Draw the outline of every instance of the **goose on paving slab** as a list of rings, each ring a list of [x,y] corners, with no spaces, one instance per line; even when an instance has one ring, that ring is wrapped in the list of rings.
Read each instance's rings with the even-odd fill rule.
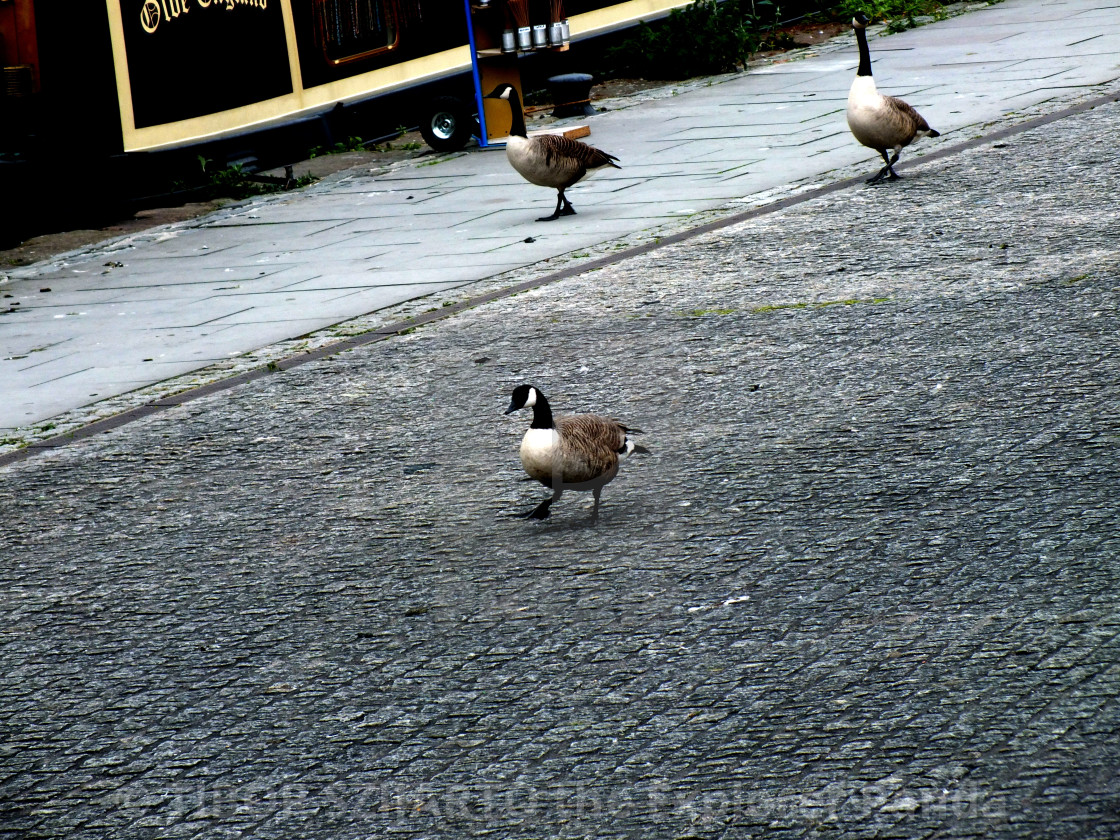
[[[878,92],[873,78],[866,29],[869,19],[863,12],[857,12],[852,22],[857,38],[860,59],[856,77],[850,88],[846,114],[850,131],[860,143],[879,152],[886,165],[867,183],[876,183],[884,178],[895,180],[899,178],[892,166],[898,161],[901,150],[918,137],[935,137],[940,136],[913,107],[896,97],[882,95]],[[893,156],[888,156],[888,150],[893,150]]]
[[[507,158],[513,168],[529,182],[541,186],[553,188],[558,191],[556,208],[551,216],[539,218],[538,221],[551,221],[563,216],[576,214],[564,191],[580,180],[589,172],[606,166],[617,168],[616,157],[589,145],[560,135],[542,134],[528,137],[521,103],[516,89],[504,82],[485,97],[509,102],[512,114],[512,127],[506,146]]]

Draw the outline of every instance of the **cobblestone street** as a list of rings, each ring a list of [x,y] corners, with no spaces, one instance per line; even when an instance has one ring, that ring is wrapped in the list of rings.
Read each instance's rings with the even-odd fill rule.
[[[1120,828],[1120,169],[1116,164],[1117,103],[903,172],[901,182],[846,190],[475,309],[395,338],[284,372],[0,469],[2,563],[0,836],[14,838],[552,838],[1118,838]],[[516,452],[528,415],[501,416],[514,385],[536,383],[559,411],[602,411],[642,429],[651,454],[626,461],[593,527],[589,494],[566,494],[545,523],[519,519],[548,493],[523,480]]]

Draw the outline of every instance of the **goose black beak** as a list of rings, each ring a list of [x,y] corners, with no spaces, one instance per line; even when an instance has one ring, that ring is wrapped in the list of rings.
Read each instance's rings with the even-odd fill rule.
[[[506,415],[512,414],[520,408],[511,401],[510,405],[504,413]]]

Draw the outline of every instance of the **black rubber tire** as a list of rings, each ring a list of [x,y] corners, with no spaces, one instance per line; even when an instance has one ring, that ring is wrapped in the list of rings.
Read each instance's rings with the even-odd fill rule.
[[[433,99],[420,124],[420,131],[423,138],[430,147],[438,151],[456,151],[466,146],[476,130],[477,120],[473,108],[460,98],[451,96],[441,96]]]

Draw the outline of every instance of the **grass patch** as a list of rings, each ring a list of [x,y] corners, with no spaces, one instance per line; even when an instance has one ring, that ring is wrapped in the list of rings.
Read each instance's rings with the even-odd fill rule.
[[[816,302],[803,302],[767,305],[753,308],[748,311],[752,314],[764,314],[777,311],[805,309],[820,309],[833,306],[851,306],[859,304],[875,305],[889,302],[892,298],[886,297],[869,299],[850,299]]]
[[[679,314],[686,317],[705,317],[714,315],[719,316],[725,316],[735,313],[737,310],[733,308],[713,308],[711,309],[696,309],[689,311],[680,312]]]

